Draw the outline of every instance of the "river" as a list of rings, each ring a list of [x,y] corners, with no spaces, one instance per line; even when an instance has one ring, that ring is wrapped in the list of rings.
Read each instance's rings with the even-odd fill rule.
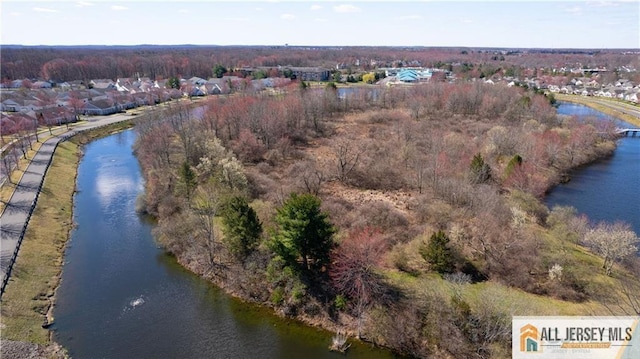
[[[68,349],[73,358],[337,358],[342,356],[326,350],[333,334],[274,316],[268,309],[238,301],[202,279],[185,270],[159,248],[151,235],[153,223],[135,213],[135,200],[144,189],[139,165],[131,150],[136,133],[130,130],[94,141],[86,146],[79,166],[75,199],[74,220],[77,226],[72,233],[66,252],[61,284],[58,290],[55,310],[54,339]],[[546,205],[572,205],[593,220],[622,220],[631,224],[636,232],[640,234],[640,192],[637,187],[640,182],[640,138],[622,138],[613,156],[573,171],[569,183],[557,186],[546,197]],[[348,354],[348,358],[391,358],[393,354],[355,342]],[[562,103],[557,111],[561,114],[604,116],[583,106]]]
[[[57,292],[53,332],[55,341],[66,347],[73,358],[303,358],[341,358],[340,354],[327,351],[333,334],[274,316],[269,309],[244,303],[227,295],[213,285],[184,269],[158,246],[151,234],[153,223],[135,212],[136,198],[145,188],[138,162],[132,152],[136,132],[130,130],[94,141],[84,147],[84,154],[79,165],[74,210],[74,221],[77,226],[72,233],[66,252],[61,284]],[[347,358],[393,358],[392,353],[355,342],[349,350]]]
[[[616,149],[613,155],[604,159],[572,171],[569,183],[559,185],[552,189],[545,198],[545,202],[550,208],[555,205],[569,205],[575,207],[579,213],[585,213],[592,222],[604,221],[613,222],[619,220],[630,224],[636,233],[640,235],[640,137],[628,137],[618,140]],[[616,120],[611,117],[585,106],[562,102],[558,108],[558,113],[564,115],[574,115],[580,117],[593,117],[615,120],[619,127],[637,127],[622,121]]]

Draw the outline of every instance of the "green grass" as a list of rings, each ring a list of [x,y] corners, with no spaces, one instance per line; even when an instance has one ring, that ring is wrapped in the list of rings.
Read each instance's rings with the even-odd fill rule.
[[[432,293],[438,294],[441,298],[451,298],[457,290],[473,310],[488,305],[497,305],[513,315],[628,315],[620,308],[610,305],[608,306],[617,312],[612,313],[605,304],[622,303],[622,296],[617,277],[630,277],[629,273],[616,264],[613,277],[605,275],[602,269],[602,259],[585,248],[567,240],[543,228],[536,228],[536,235],[544,244],[539,252],[548,267],[556,263],[561,263],[565,276],[570,273],[584,283],[587,292],[592,294],[588,300],[583,302],[566,301],[543,295],[532,294],[516,288],[507,286],[495,281],[491,281],[455,286],[434,273],[423,273],[415,275],[391,269],[385,270],[384,275],[391,284],[419,297]],[[600,302],[605,298],[609,303]],[[605,294],[602,298],[597,296]]]
[[[56,151],[51,165],[47,173],[42,191],[39,196],[37,206],[32,215],[10,280],[2,299],[2,303],[0,320],[3,339],[31,342],[38,344],[50,344],[50,334],[48,330],[41,328],[47,317],[49,322],[53,321],[50,310],[59,281],[62,268],[64,252],[69,233],[73,226],[73,198],[80,152],[79,146],[92,140],[132,126],[131,121],[125,121],[96,130],[86,131],[69,141],[60,143]],[[13,186],[3,186],[2,197],[13,192]],[[16,173],[16,182],[22,173]]]
[[[613,104],[622,105],[631,108],[640,109],[640,106],[615,99],[608,99],[599,97],[595,98],[575,95],[554,94],[554,96],[557,100],[571,102],[581,104],[606,114],[620,119],[630,123],[636,126],[640,126],[640,120],[638,117],[624,113],[616,109],[594,102],[595,99],[610,102]]]
[[[32,216],[10,280],[2,299],[2,314],[1,318],[3,339],[25,341],[40,344],[49,344],[49,331],[41,327],[58,283],[62,265],[62,257],[69,232],[72,227],[72,200],[75,187],[75,181],[78,158],[78,146],[70,142],[66,142],[59,145],[48,173],[35,210]]]

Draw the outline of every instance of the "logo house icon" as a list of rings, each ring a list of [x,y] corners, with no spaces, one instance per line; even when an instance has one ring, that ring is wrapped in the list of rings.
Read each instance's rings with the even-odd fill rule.
[[[538,329],[534,326],[530,324],[527,324],[520,328],[520,352],[538,352],[539,350],[538,345],[539,347],[538,338]]]

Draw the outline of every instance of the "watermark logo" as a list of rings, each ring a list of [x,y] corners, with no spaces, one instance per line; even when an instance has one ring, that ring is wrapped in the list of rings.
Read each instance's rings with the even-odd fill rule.
[[[527,325],[522,326],[520,330],[520,352],[537,352],[542,348],[539,346],[538,337],[539,339],[538,329],[534,326],[530,324],[525,324]]]
[[[513,317],[512,324],[512,358],[535,359],[553,358],[557,359],[570,358],[592,359],[599,358],[636,359],[640,358],[640,317],[636,316],[602,317],[547,317],[542,316],[538,317]]]

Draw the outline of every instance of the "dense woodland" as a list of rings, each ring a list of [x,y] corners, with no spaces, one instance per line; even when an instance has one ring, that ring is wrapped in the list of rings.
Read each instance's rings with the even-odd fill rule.
[[[616,50],[566,50],[462,48],[392,47],[341,47],[231,46],[88,46],[32,47],[7,45],[2,48],[0,78],[4,81],[26,78],[48,80],[57,82],[83,80],[87,83],[92,79],[113,79],[133,76],[148,77],[154,80],[166,79],[174,76],[188,78],[195,76],[206,78],[214,76],[212,69],[218,64],[230,69],[240,69],[246,66],[262,66],[276,68],[280,66],[323,66],[334,70],[338,64],[342,71],[369,71],[379,67],[417,66],[447,68],[459,75],[474,69],[476,78],[482,74],[488,77],[497,72],[520,76],[533,76],[523,69],[546,68],[607,68],[611,70],[624,66],[640,69],[637,52]]]
[[[136,120],[138,139],[135,150],[145,173],[146,190],[137,207],[157,218],[156,237],[182,264],[243,299],[269,305],[282,314],[362,338],[414,357],[508,357],[511,334],[511,315],[541,314],[533,303],[523,309],[512,298],[533,294],[573,303],[597,301],[616,314],[639,314],[637,281],[640,265],[634,255],[637,236],[624,224],[593,224],[570,208],[547,208],[539,201],[550,186],[566,179],[570,169],[610,154],[615,148],[614,124],[557,116],[548,98],[525,89],[470,83],[458,84],[432,83],[403,87],[366,87],[340,98],[334,85],[313,89],[296,82],[279,94],[240,94],[210,98],[195,105],[179,103]],[[286,61],[304,60],[302,49]]]

